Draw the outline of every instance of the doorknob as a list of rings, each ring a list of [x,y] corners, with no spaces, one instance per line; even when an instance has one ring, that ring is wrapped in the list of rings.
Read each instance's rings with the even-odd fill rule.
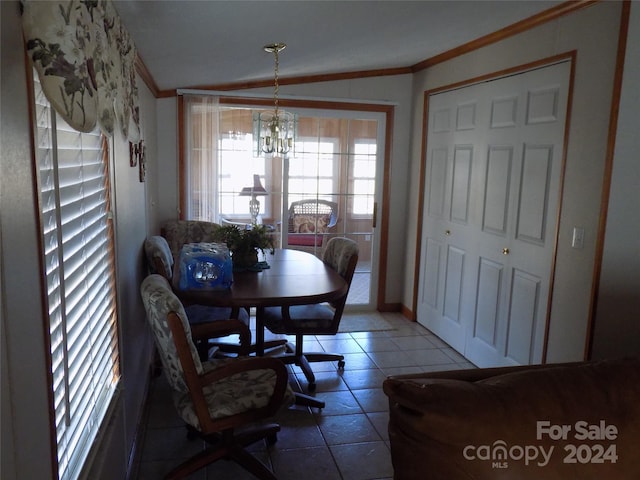
[[[510,252],[509,248],[506,247],[502,249],[503,256],[504,255],[508,255]]]

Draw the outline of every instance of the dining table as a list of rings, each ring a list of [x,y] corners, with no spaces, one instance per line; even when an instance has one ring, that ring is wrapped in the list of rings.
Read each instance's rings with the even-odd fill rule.
[[[179,290],[175,288],[179,283],[179,267],[173,277],[174,287],[180,299],[185,303],[223,307],[230,307],[236,311],[241,308],[256,307],[256,355],[264,355],[264,333],[263,312],[265,307],[313,304],[332,301],[346,294],[349,285],[338,273],[316,256],[307,252],[290,249],[276,249],[272,252],[265,252],[266,268],[256,271],[234,271],[232,285],[228,288],[215,290],[199,289]]]

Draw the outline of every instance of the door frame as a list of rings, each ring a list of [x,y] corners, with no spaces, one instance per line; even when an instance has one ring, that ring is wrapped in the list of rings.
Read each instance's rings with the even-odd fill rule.
[[[327,109],[289,108],[291,112],[301,117],[309,117],[333,119],[358,120],[375,120],[377,124],[376,142],[378,147],[376,155],[376,170],[374,199],[375,205],[383,204],[384,162],[385,158],[384,153],[386,149],[386,123],[387,119],[383,112],[339,109],[340,108]],[[370,284],[370,295],[368,304],[346,304],[345,311],[368,311],[378,307],[380,271],[381,237],[381,231],[377,226],[376,217],[377,213],[374,205],[373,220],[373,225],[371,233],[372,238]],[[283,159],[284,170],[283,177],[283,186],[282,219],[288,215],[288,190],[285,179],[288,175],[289,163],[293,160],[286,155]],[[340,196],[345,195],[339,191]]]
[[[569,130],[573,92],[573,85],[577,52],[574,50],[536,61],[497,71],[424,91],[423,98],[423,109],[420,172],[418,195],[416,247],[414,266],[414,276],[412,307],[413,321],[417,320],[417,312],[419,289],[424,207],[424,196],[426,191],[427,159],[427,142],[429,111],[429,97],[434,94],[450,90],[469,86],[473,84],[494,80],[505,76],[517,74],[569,60],[571,67],[567,105],[567,112],[564,129],[564,142],[560,177],[556,227],[553,233],[553,250],[549,282],[549,295],[545,317],[542,357],[542,363],[546,363],[550,316],[556,270],[559,230],[560,224],[559,220],[562,212],[564,187],[564,182],[569,136]]]

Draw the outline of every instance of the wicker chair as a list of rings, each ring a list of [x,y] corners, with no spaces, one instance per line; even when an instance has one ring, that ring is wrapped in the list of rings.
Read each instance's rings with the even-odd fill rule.
[[[336,225],[338,219],[337,215],[338,209],[337,203],[320,199],[306,199],[292,202],[289,208],[288,221],[288,246],[303,250],[307,248],[321,248],[323,244],[325,235],[330,232],[330,229]]]

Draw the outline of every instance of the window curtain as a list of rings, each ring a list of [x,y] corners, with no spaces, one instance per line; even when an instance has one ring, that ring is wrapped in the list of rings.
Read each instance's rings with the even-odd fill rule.
[[[122,23],[111,1],[54,0],[46,1],[24,0],[22,22],[26,46],[40,80],[45,95],[56,112],[75,130],[87,133],[93,131],[98,124],[103,133],[109,136],[113,134],[117,120],[125,138],[134,144],[140,141],[138,94],[135,79],[135,47]]]
[[[219,223],[218,206],[218,163],[220,113],[219,108],[219,98],[215,96],[207,96],[185,95],[183,99],[184,103],[186,140],[185,145],[185,169],[186,175],[184,187],[188,193],[187,210],[185,218],[215,222]]]

